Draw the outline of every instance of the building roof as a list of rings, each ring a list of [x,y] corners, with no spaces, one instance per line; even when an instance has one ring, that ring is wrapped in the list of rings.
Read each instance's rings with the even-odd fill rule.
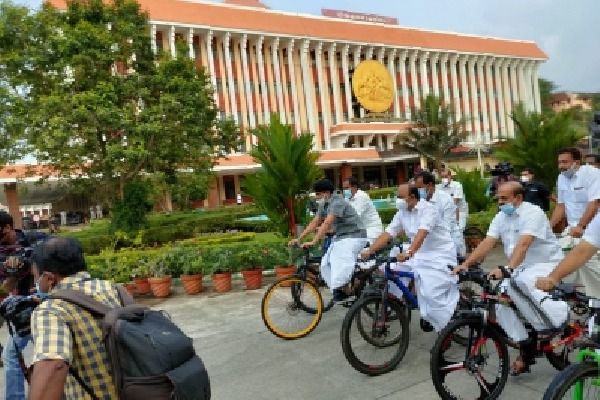
[[[261,8],[266,9],[270,9],[270,7],[269,7],[257,0],[224,0],[223,3],[225,4],[242,6],[247,7]]]
[[[559,102],[566,101],[570,101],[570,97],[569,94],[563,92],[561,93],[556,93],[552,94],[552,102]]]
[[[175,23],[184,25],[220,28],[227,30],[235,30],[301,38],[315,38],[340,42],[429,49],[481,54],[492,54],[496,55],[540,59],[547,59],[546,55],[534,42],[502,39],[446,32],[438,32],[388,25],[344,20],[327,17],[290,13],[261,8],[256,4],[263,4],[255,0],[229,0],[225,3],[215,3],[198,0],[139,0],[141,7],[149,13],[150,19],[156,23]],[[65,0],[46,0],[59,9],[66,9]]]

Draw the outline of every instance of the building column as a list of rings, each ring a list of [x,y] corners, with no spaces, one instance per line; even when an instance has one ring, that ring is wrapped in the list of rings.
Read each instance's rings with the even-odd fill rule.
[[[539,63],[537,60],[535,63],[534,61],[532,80],[533,78],[533,88],[534,94],[535,108],[534,108],[536,112],[540,113],[542,109],[540,94],[539,85]]]
[[[360,60],[362,46],[359,45],[355,47],[354,52],[353,69],[355,69],[361,61],[361,58]],[[350,117],[350,121],[353,118],[352,116],[354,112],[352,108],[351,99],[352,88],[350,84],[347,87],[346,94],[349,99],[349,109],[348,113]],[[364,118],[365,114],[365,111],[361,106],[360,110],[359,115],[353,117]]]
[[[525,81],[527,97],[528,109],[534,112],[536,107],[535,102],[533,86],[533,69],[534,61],[527,61],[525,64]]]
[[[214,95],[214,99],[218,108],[218,96],[216,80],[215,61],[213,55],[212,47],[213,31],[211,30],[207,33],[206,39],[208,64],[210,75],[211,83],[214,89],[213,93]],[[217,113],[219,119],[220,117],[220,113]]]
[[[409,64],[411,76],[411,80],[413,97],[413,105],[415,110],[419,107],[420,101],[419,92],[419,88],[417,80],[416,60],[418,53],[416,50],[409,53]]]
[[[347,163],[343,163],[340,167],[340,183],[344,181],[346,179],[352,176],[352,167],[351,165]]]
[[[504,97],[506,118],[507,124],[507,134],[509,138],[515,137],[514,122],[511,117],[513,112],[514,104],[513,98],[511,92],[511,86],[513,91],[517,89],[513,85],[513,75],[511,70],[512,66],[511,60],[504,59],[502,67],[503,71]]]
[[[369,46],[367,50],[366,56],[366,60],[372,60],[373,54],[373,50],[374,52],[373,46]]]
[[[475,142],[476,138],[480,137],[481,131],[480,108],[479,108],[477,92],[477,85],[475,77],[475,65],[477,62],[477,57],[473,57],[469,59],[467,64],[468,68],[469,79],[470,85],[470,95],[471,99],[473,128],[474,130],[471,136],[471,140]]]
[[[384,63],[385,51],[386,50],[385,47],[381,47],[378,52],[377,57],[378,62],[382,63],[382,64]]]
[[[269,119],[269,112],[268,93],[267,95],[268,89],[265,78],[264,61],[263,47],[264,41],[264,36],[260,36],[256,43],[256,55],[258,63],[260,84],[261,86],[261,94],[263,106],[262,109],[264,114],[263,119],[264,123],[268,125]]]
[[[290,39],[288,47],[288,66],[290,77],[290,81],[292,88],[292,96],[294,117],[294,121],[295,131],[297,134],[301,133],[300,116],[300,112],[298,104],[298,97],[296,83],[295,73],[295,69],[293,57],[294,53],[294,39]]]
[[[280,112],[279,113],[280,120],[282,124],[286,124],[287,118],[285,110],[284,102],[284,98],[282,86],[281,75],[278,51],[280,38],[278,36],[272,43],[271,47],[274,66],[275,79],[278,102]]]
[[[244,34],[240,42],[241,54],[242,66],[244,79],[246,99],[247,104],[246,108],[249,115],[249,128],[252,129],[256,127],[255,113],[252,106],[252,97],[250,85],[250,81],[248,61],[247,55],[248,43],[248,39],[247,34]]]
[[[229,97],[231,113],[233,114],[233,118],[237,125],[241,124],[242,121],[238,121],[237,108],[237,103],[235,97],[235,87],[232,68],[232,64],[230,50],[230,46],[231,36],[230,32],[226,32],[224,39],[224,50],[227,78],[229,82]]]
[[[157,28],[156,24],[151,24],[151,49],[154,55],[156,55],[158,52],[157,46],[156,44]]]
[[[331,124],[333,125],[341,123],[342,117],[342,112],[340,88],[339,75],[339,70],[336,64],[336,43],[331,43],[331,44],[328,50],[328,62],[330,74],[330,82],[332,86],[333,91],[334,115],[335,117]]]
[[[313,148],[317,148],[317,143],[316,136],[318,134],[315,121],[315,113],[313,109],[314,88],[312,76],[312,65],[309,59],[309,52],[310,40],[304,40],[302,44],[301,59],[301,66],[303,77],[305,100],[305,109],[307,114],[308,126],[309,131],[313,134]],[[318,147],[321,147],[319,142]]]
[[[319,100],[323,117],[323,130],[324,148],[329,150],[330,146],[329,130],[330,108],[329,93],[327,89],[326,82],[323,71],[322,54],[323,43],[319,42],[315,51],[317,74],[320,95]],[[321,144],[319,140],[319,147]]]
[[[519,103],[520,99],[517,85],[518,67],[518,60],[511,60],[509,67],[510,69],[511,91],[512,105],[511,109]]]
[[[17,183],[8,183],[4,185],[5,195],[9,212],[13,219],[13,227],[16,229],[23,229],[22,219],[22,215],[20,211],[18,192],[18,188]]]
[[[397,50],[393,48],[388,56],[388,70],[392,78],[394,90],[394,97],[393,106],[394,118],[400,118],[400,111],[398,93],[398,86],[396,74],[395,63],[395,57]]]
[[[450,97],[448,81],[448,72],[447,65],[449,58],[448,53],[443,53],[440,58],[440,70],[442,77],[442,94],[445,104],[447,105],[451,104],[452,100]]]
[[[461,88],[463,108],[463,113],[462,115],[466,122],[466,131],[472,132],[472,121],[473,117],[471,114],[469,100],[469,92],[467,84],[467,64],[468,56],[462,55],[459,59],[459,63],[461,79]]]
[[[503,80],[503,65],[504,61],[500,59],[495,59],[492,66],[495,70],[495,85],[497,93],[498,105],[498,111],[499,117],[497,122],[498,130],[497,139],[501,139],[502,136],[506,136],[508,131],[508,127],[507,120],[504,107],[505,107],[505,86]]]
[[[479,94],[479,106],[483,120],[483,126],[479,123],[480,129],[484,130],[479,138],[479,139],[483,138],[484,142],[489,142],[490,134],[490,126],[488,118],[487,95],[486,85],[484,73],[484,64],[486,61],[486,57],[479,57],[477,60],[478,80]]]
[[[489,104],[489,111],[488,115],[490,127],[489,130],[489,135],[490,140],[497,138],[498,134],[498,122],[496,108],[496,96],[494,96],[494,92],[497,95],[497,89],[494,91],[492,72],[492,67],[494,63],[494,57],[488,57],[485,62],[485,72],[487,83],[487,97]]]
[[[458,82],[457,67],[459,64],[459,59],[458,55],[454,54],[449,57],[449,61],[450,73],[452,85],[452,98],[451,100],[455,108],[456,118],[458,122],[463,116],[461,109],[461,100],[459,95],[461,91]]]
[[[404,116],[407,120],[411,120],[411,110],[409,96],[407,80],[406,61],[408,54],[407,50],[402,50],[400,53],[399,60],[398,60],[400,67],[400,74],[402,86],[403,101],[404,107]]]
[[[430,88],[428,80],[427,63],[430,53],[428,52],[421,52],[420,56],[419,56],[421,76],[421,84],[423,95],[423,99],[427,97],[430,93]]]
[[[402,162],[398,161],[397,163],[396,161],[396,168],[397,184],[399,185],[407,182],[408,181],[406,171],[405,164]]]
[[[193,44],[194,33],[194,29],[192,28],[191,27],[188,31],[188,48],[189,58],[193,60],[195,60],[196,57]]]
[[[169,45],[170,53],[172,58],[176,58],[177,56],[177,52],[175,40],[175,27],[173,24],[170,28],[169,37]]]
[[[345,96],[347,107],[348,121],[342,121],[345,122],[349,122],[354,118],[353,113],[352,105],[351,94],[352,89],[350,85],[349,72],[348,58],[349,50],[349,46],[347,43],[343,48],[341,53],[342,65],[342,71],[344,79],[345,91]]]
[[[434,52],[430,58],[431,73],[432,79],[432,85],[433,93],[436,97],[440,98],[439,83],[439,78],[437,66],[437,63],[440,58],[439,57],[439,53],[435,52]]]
[[[210,187],[207,200],[205,204],[208,208],[216,208],[221,205],[221,201],[219,186],[220,177],[216,176],[213,181]]]

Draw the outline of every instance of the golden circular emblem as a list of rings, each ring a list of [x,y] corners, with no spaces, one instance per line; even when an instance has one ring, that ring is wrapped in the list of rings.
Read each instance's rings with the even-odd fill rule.
[[[355,68],[352,79],[352,90],[359,103],[366,109],[372,112],[384,112],[388,110],[393,103],[394,93],[394,87],[392,79],[386,67],[380,62],[373,60],[364,60]]]

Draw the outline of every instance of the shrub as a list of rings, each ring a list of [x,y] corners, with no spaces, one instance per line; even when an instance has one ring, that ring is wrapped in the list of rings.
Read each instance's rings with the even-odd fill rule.
[[[370,197],[372,199],[379,199],[383,198],[394,197],[395,194],[397,190],[397,186],[392,186],[392,187],[376,189],[368,190],[366,192]]]
[[[462,184],[465,198],[469,206],[469,212],[487,211],[493,202],[486,194],[486,190],[489,184],[489,180],[481,177],[479,170],[475,169],[476,170],[467,171],[461,168],[453,168],[455,172],[454,179]]]
[[[398,209],[394,208],[387,208],[385,209],[381,209],[377,210],[379,214],[383,224],[387,224],[391,223],[392,220]]]

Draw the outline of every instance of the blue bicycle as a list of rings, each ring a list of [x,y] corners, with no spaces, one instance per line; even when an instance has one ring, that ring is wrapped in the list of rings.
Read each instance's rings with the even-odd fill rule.
[[[416,296],[401,278],[414,279],[414,274],[410,272],[391,270],[391,264],[396,262],[396,258],[389,258],[384,262],[383,275],[375,279],[374,283],[363,291],[361,298],[354,303],[345,316],[341,331],[341,341],[343,353],[350,364],[358,371],[364,374],[372,376],[384,374],[394,369],[402,361],[409,344],[409,328],[411,317],[411,309],[418,309],[418,301]],[[471,309],[474,300],[472,296],[476,295],[471,285],[460,285],[464,283],[473,283],[480,285],[483,281],[485,274],[480,268],[473,268],[459,275],[460,300],[457,309]],[[401,300],[389,292],[388,282],[392,282],[404,294]],[[421,319],[421,328],[427,332],[434,330],[429,324]]]

